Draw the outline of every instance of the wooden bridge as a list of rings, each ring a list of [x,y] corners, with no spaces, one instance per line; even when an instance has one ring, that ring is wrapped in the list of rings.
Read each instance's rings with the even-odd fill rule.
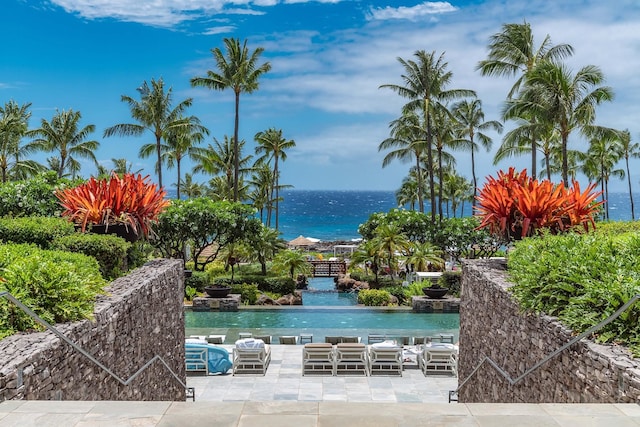
[[[312,277],[335,277],[341,274],[346,274],[346,261],[331,261],[317,260],[313,260],[308,262],[312,265]]]

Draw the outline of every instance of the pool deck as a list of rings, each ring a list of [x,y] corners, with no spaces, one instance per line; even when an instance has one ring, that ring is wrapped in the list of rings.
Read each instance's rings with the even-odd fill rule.
[[[640,406],[635,404],[513,404],[447,403],[448,390],[456,387],[457,379],[448,376],[426,377],[417,369],[406,369],[401,377],[361,377],[301,376],[301,346],[273,345],[272,350],[272,361],[265,376],[188,376],[188,385],[196,388],[196,401],[177,402],[49,401],[7,401],[0,403],[0,427],[116,427],[120,426],[187,427],[206,426],[263,427],[290,427],[395,426],[467,426],[490,427],[521,426],[543,427],[550,426],[584,426],[615,427],[640,426]]]

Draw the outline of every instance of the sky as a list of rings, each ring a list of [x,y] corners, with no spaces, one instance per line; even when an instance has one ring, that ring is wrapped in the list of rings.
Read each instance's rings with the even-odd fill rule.
[[[101,142],[96,155],[100,163],[111,169],[111,159],[126,157],[138,169],[153,176],[153,158],[140,159],[137,154],[141,145],[155,141],[150,133],[137,137],[103,137],[104,129],[119,123],[133,123],[127,104],[121,101],[122,94],[139,100],[137,89],[145,81],[162,78],[173,93],[174,104],[193,97],[193,105],[187,112],[198,117],[211,133],[204,144],[233,135],[233,92],[190,87],[190,79],[215,69],[211,48],[223,48],[223,38],[247,39],[249,48],[264,47],[263,61],[270,61],[272,69],[259,80],[259,90],[240,97],[240,138],[245,139],[248,154],[253,154],[254,134],[272,127],[282,130],[284,137],[297,143],[281,166],[281,182],[297,189],[372,190],[396,190],[412,165],[395,162],[382,169],[383,152],[378,152],[378,144],[389,136],[389,123],[400,116],[405,100],[381,84],[402,84],[403,69],[397,58],[410,59],[418,49],[443,55],[453,76],[450,87],[476,90],[487,120],[498,120],[502,104],[514,80],[509,78],[483,77],[475,69],[478,62],[486,57],[489,38],[506,23],[530,22],[537,46],[548,34],[554,43],[572,44],[575,54],[566,62],[573,71],[590,64],[600,67],[616,96],[613,102],[598,107],[596,124],[630,130],[633,140],[640,140],[640,21],[640,3],[635,0],[562,0],[468,0],[462,1],[368,0],[3,0],[0,26],[0,105],[10,100],[32,104],[31,128],[39,127],[42,119],[51,120],[56,111],[73,109],[82,113],[81,126],[96,125],[92,138]],[[516,158],[493,165],[493,155],[501,142],[501,136],[492,132],[493,149],[476,155],[477,176],[482,177],[513,165],[521,169],[530,166],[527,158]],[[456,152],[456,170],[471,179],[470,153]],[[570,148],[586,150],[586,142],[577,133],[570,139]],[[632,182],[640,184],[640,160],[632,161]],[[163,169],[163,184],[176,182],[177,171]],[[612,180],[610,191],[626,191],[626,181]],[[83,161],[83,176],[96,172],[90,162]],[[190,171],[192,165],[187,161],[182,171]]]

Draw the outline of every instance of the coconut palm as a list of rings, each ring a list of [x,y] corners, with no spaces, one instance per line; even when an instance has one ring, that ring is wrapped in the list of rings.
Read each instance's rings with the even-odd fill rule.
[[[45,119],[41,119],[41,127],[27,132],[27,136],[36,138],[31,143],[32,149],[58,154],[51,159],[50,165],[54,166],[59,178],[63,177],[68,170],[74,177],[80,168],[80,164],[77,158],[89,159],[97,166],[97,161],[94,153],[100,145],[97,140],[86,140],[95,129],[95,125],[88,125],[80,129],[79,124],[81,114],[72,110],[64,111],[56,111],[50,122]]]
[[[260,47],[249,53],[246,39],[241,46],[239,39],[225,38],[223,41],[227,52],[223,52],[219,47],[211,50],[217,66],[217,72],[209,70],[205,77],[195,77],[190,80],[192,87],[203,87],[216,90],[232,89],[235,96],[235,112],[233,146],[234,158],[234,176],[233,187],[234,201],[238,201],[240,165],[239,166],[240,152],[238,135],[239,123],[239,102],[241,93],[251,93],[259,88],[258,78],[270,70],[271,66],[269,62],[258,64],[259,59],[264,50]]]
[[[574,50],[570,45],[566,44],[553,45],[548,34],[540,45],[536,48],[530,23],[525,22],[521,24],[510,23],[502,25],[502,31],[491,36],[489,46],[489,52],[486,60],[481,60],[475,68],[484,76],[495,76],[518,77],[507,96],[510,100],[524,87],[530,73],[540,64],[546,62],[557,62],[572,55]],[[536,135],[532,133],[530,140],[532,161],[531,174],[536,177]]]
[[[351,254],[350,265],[352,269],[359,265],[364,265],[366,274],[369,267],[375,276],[375,282],[378,283],[378,275],[380,266],[380,262],[383,256],[381,249],[377,242],[373,240],[369,240],[360,244],[356,250]]]
[[[203,185],[199,183],[193,181],[193,177],[190,173],[186,173],[183,180],[181,178],[180,185],[183,192],[187,198],[191,198],[200,197],[203,195],[204,191]]]
[[[280,198],[279,193],[280,188],[279,179],[280,174],[279,167],[279,161],[285,162],[287,156],[285,151],[296,146],[295,140],[286,140],[282,135],[282,130],[277,130],[273,127],[265,131],[256,133],[254,139],[258,144],[255,149],[256,155],[263,154],[256,162],[265,162],[269,165],[273,159],[273,180],[270,193],[270,199],[275,199],[275,229],[278,230],[279,226],[279,202]],[[272,211],[268,210],[268,224],[270,224],[271,212]]]
[[[547,62],[541,64],[529,73],[527,77],[527,85],[521,97],[521,102],[514,103],[510,107],[516,115],[524,110],[530,110],[534,112],[535,117],[543,117],[545,121],[553,123],[559,131],[561,142],[562,178],[565,186],[569,186],[568,144],[569,136],[574,130],[578,130],[584,135],[592,125],[595,119],[595,107],[605,101],[610,101],[614,98],[612,88],[605,86],[599,86],[604,80],[603,74],[598,67],[591,65],[583,67],[574,76],[565,65],[556,64]]]
[[[398,207],[402,207],[408,205],[410,210],[413,211],[415,210],[415,206],[419,196],[418,183],[416,177],[416,168],[411,168],[409,175],[403,178],[401,186],[395,193],[396,201]]]
[[[389,165],[392,161],[397,159],[404,163],[415,161],[415,164],[410,173],[415,179],[415,186],[419,212],[424,212],[423,190],[425,186],[422,171],[422,162],[426,149],[426,138],[418,115],[413,111],[405,111],[401,117],[392,121],[389,125],[390,129],[390,137],[381,142],[378,147],[378,151],[392,150],[385,155],[382,164],[383,168]]]
[[[113,167],[112,171],[122,177],[125,174],[137,174],[141,173],[143,169],[141,168],[133,172],[133,164],[125,158],[111,158],[114,167]]]
[[[473,186],[473,206],[475,206],[475,196],[477,196],[478,184],[475,169],[475,151],[479,151],[478,141],[487,152],[491,149],[492,143],[492,139],[484,132],[488,130],[493,130],[502,134],[503,127],[501,123],[495,120],[485,121],[481,100],[475,99],[462,101],[453,105],[452,110],[453,116],[458,123],[457,132],[457,136],[464,142],[463,147],[471,153],[471,167]]]
[[[426,138],[426,159],[429,176],[429,185],[431,208],[431,220],[435,224],[435,207],[434,164],[432,148],[433,133],[431,115],[435,108],[443,108],[442,103],[459,98],[476,96],[474,91],[463,89],[446,89],[452,78],[452,72],[447,70],[448,64],[444,59],[444,53],[437,57],[435,52],[428,53],[422,50],[414,52],[416,61],[397,58],[406,72],[401,76],[405,86],[390,84],[381,85],[380,88],[389,88],[401,96],[410,100],[404,107],[404,111],[421,111],[423,128]]]
[[[307,257],[300,251],[288,249],[278,252],[274,259],[273,266],[277,270],[287,271],[292,279],[294,278],[297,272],[300,274],[306,274],[310,272],[311,268],[311,264],[307,262]]]
[[[632,142],[630,133],[628,130],[620,131],[619,137],[622,145],[623,156],[625,160],[626,172],[627,179],[628,183],[630,202],[632,220],[635,220],[634,204],[631,181],[631,177],[629,165],[629,158],[640,158],[640,144],[636,142]]]
[[[377,245],[379,253],[383,253],[389,268],[392,275],[398,269],[395,261],[398,253],[401,253],[407,250],[409,244],[409,240],[401,231],[399,225],[395,224],[381,224],[375,229],[374,245]]]
[[[274,180],[273,171],[269,165],[263,163],[261,164],[254,165],[249,183],[253,189],[249,196],[249,198],[254,206],[258,211],[260,215],[260,219],[266,226],[270,217],[270,213],[274,202],[271,195],[271,188]],[[265,208],[267,211],[267,221],[265,221]]]
[[[214,145],[210,144],[206,147],[194,147],[191,151],[191,158],[196,163],[193,169],[193,173],[204,173],[211,176],[222,175],[227,188],[224,192],[230,195],[229,199],[234,198],[234,170],[236,162],[234,156],[234,143],[225,135],[222,143],[214,137]],[[253,156],[249,155],[240,159],[238,164],[242,175],[250,171],[249,165]],[[238,144],[240,154],[246,141],[242,140]],[[223,189],[218,184],[218,189]]]
[[[434,129],[433,148],[435,150],[436,168],[438,179],[438,219],[442,222],[443,214],[443,184],[445,171],[454,168],[456,163],[455,159],[446,149],[450,148],[457,149],[460,145],[459,140],[454,139],[454,122],[447,109],[440,108],[435,110],[433,114]]]
[[[252,260],[259,262],[261,266],[261,274],[267,276],[267,262],[271,260],[276,256],[278,252],[286,248],[286,242],[280,238],[280,233],[276,230],[266,226],[263,226],[260,233],[251,238],[248,246]]]
[[[31,116],[29,109],[31,104],[27,103],[20,106],[15,101],[11,100],[4,104],[4,107],[0,106],[0,178],[2,183],[7,182],[10,178],[17,179],[26,178],[43,169],[42,165],[33,160],[23,159],[33,151],[33,147],[28,144],[21,145],[21,141],[28,129],[28,122]]]
[[[140,96],[140,101],[126,95],[122,95],[120,100],[128,104],[132,118],[139,123],[117,124],[104,130],[104,137],[109,137],[114,135],[125,136],[138,136],[143,135],[145,131],[150,131],[154,135],[155,152],[157,156],[155,167],[158,178],[158,184],[162,188],[162,142],[171,132],[183,127],[189,127],[189,122],[183,118],[183,114],[192,103],[192,98],[188,98],[180,102],[176,107],[172,107],[173,98],[171,86],[165,93],[164,81],[161,77],[158,81],[151,79],[151,86],[145,81],[137,90]],[[146,149],[141,149],[139,153],[141,157],[149,156],[151,152]]]
[[[452,169],[444,175],[443,187],[444,197],[447,202],[447,216],[449,216],[448,207],[450,201],[454,219],[456,217],[456,213],[459,205],[461,205],[461,216],[463,216],[464,208],[464,203],[465,201],[474,199],[473,188],[473,184],[464,177],[457,174]]]

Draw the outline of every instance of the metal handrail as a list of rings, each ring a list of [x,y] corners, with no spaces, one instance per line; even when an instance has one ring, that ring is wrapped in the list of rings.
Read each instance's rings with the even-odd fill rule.
[[[515,385],[530,374],[538,369],[547,362],[577,342],[595,332],[613,321],[617,318],[640,298],[640,294],[636,294],[611,315],[599,323],[578,335],[548,355],[522,374],[514,379],[494,361],[490,357],[486,356],[480,362],[455,390],[449,390],[449,403],[458,400],[453,398],[486,362],[508,381],[510,385]]]
[[[156,355],[148,361],[139,369],[127,379],[123,379],[112,371],[92,355],[72,341],[62,333],[13,296],[13,295],[6,291],[1,291],[0,297],[6,298],[13,303],[28,315],[36,321],[52,332],[65,342],[100,368],[121,384],[127,386],[146,369],[156,361],[159,361],[169,372],[173,377],[186,391],[186,398],[191,397],[195,402],[195,391],[193,387],[188,387],[169,366],[161,356]]]

